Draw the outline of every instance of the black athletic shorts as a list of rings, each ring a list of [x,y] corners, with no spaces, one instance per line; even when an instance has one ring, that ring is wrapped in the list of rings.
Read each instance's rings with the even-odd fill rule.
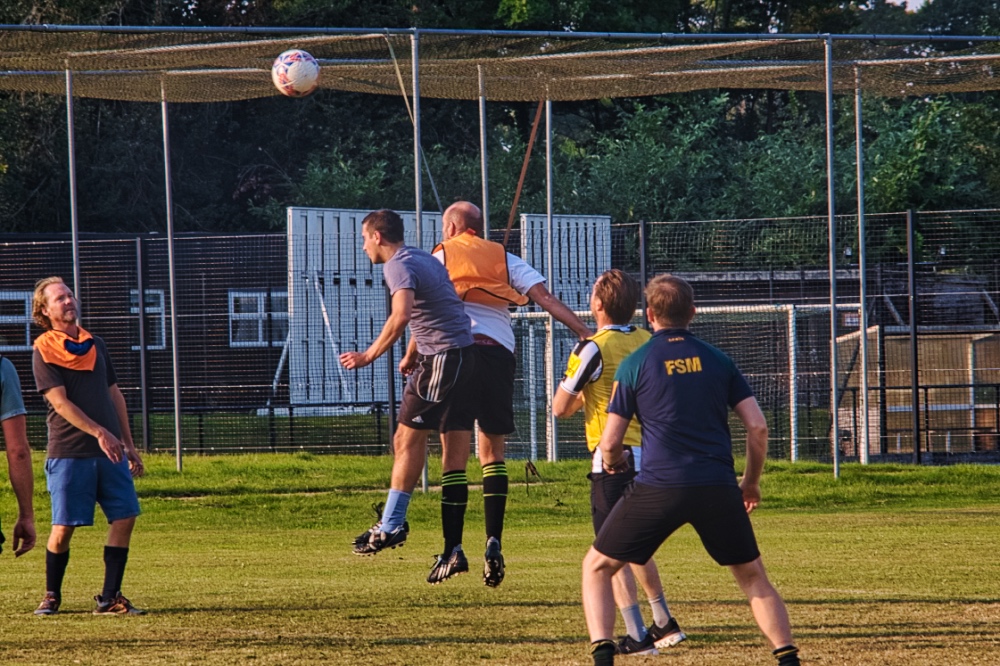
[[[476,354],[475,380],[470,387],[468,398],[470,402],[470,408],[474,413],[480,429],[485,433],[492,435],[507,435],[515,432],[513,405],[514,382],[516,363],[514,354],[498,343],[474,345]]]
[[[595,549],[607,556],[621,561],[640,564],[646,563],[665,540],[680,527],[688,523],[693,526],[710,556],[720,565],[736,565],[754,561],[760,555],[750,521],[744,507],[741,490],[736,486],[707,486],[660,488],[642,484],[636,482],[627,490],[623,499],[614,506],[593,544]]]
[[[615,505],[635,478],[637,473],[634,468],[634,459],[631,453],[631,447],[625,447],[625,451],[628,457],[629,467],[628,471],[615,474],[592,472],[587,475],[591,482],[591,505],[593,526],[595,535],[599,533],[606,519]]]
[[[408,378],[403,394],[398,419],[398,423],[420,430],[436,430],[441,432],[473,430],[474,416],[466,401],[461,399],[468,392],[473,379],[476,361],[473,345],[461,349],[455,348],[430,356],[418,355],[417,365],[414,371]]]

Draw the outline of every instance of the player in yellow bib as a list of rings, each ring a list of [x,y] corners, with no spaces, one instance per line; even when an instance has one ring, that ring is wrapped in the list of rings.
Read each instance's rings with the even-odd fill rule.
[[[626,457],[620,473],[610,474],[604,470],[598,445],[607,420],[607,408],[612,396],[614,376],[619,364],[652,337],[646,330],[630,325],[637,306],[641,287],[634,279],[618,269],[611,269],[597,278],[591,293],[590,308],[595,317],[598,332],[575,347],[568,361],[565,375],[553,398],[553,409],[556,417],[567,417],[584,408],[587,446],[594,456],[590,475],[592,515],[595,534],[599,532],[612,508],[631,483],[640,467],[641,433],[639,424],[635,419],[630,423],[624,438]],[[615,600],[625,622],[627,634],[618,644],[619,654],[658,654],[657,649],[675,645],[687,638],[668,610],[656,563],[651,559],[645,564],[622,568],[613,579]],[[653,611],[653,623],[647,630],[638,606],[636,577],[642,585]]]

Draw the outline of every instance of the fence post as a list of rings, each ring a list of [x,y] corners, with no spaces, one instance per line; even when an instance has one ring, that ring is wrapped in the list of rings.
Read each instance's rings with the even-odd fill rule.
[[[142,435],[144,451],[148,453],[151,449],[148,396],[147,359],[146,354],[147,344],[145,306],[145,268],[143,258],[142,238],[136,236],[136,266],[138,299],[139,347],[140,390]]]
[[[790,458],[792,462],[796,462],[799,458],[798,425],[798,379],[797,356],[797,326],[796,305],[789,305],[787,309],[789,376],[789,408]]]
[[[266,327],[265,344],[269,356],[273,346],[273,312],[272,289],[270,280],[268,278],[265,295],[266,309],[265,307]],[[267,401],[268,437],[271,453],[276,452],[276,440],[275,419],[273,395]],[[285,344],[289,344],[286,336]]]
[[[647,237],[648,229],[645,219],[640,219],[638,231],[639,239],[639,255],[640,283],[642,287],[640,291],[640,307],[647,331],[650,327],[649,321],[645,321],[646,300],[645,289],[649,278],[648,274],[647,259]]]
[[[395,390],[395,365],[394,354],[395,342],[387,351],[387,378],[388,406],[387,410],[388,416],[388,436],[387,449],[390,454],[394,453],[393,443],[396,426]],[[386,298],[386,312],[392,312],[392,297],[387,286],[385,290]]]
[[[917,302],[915,267],[915,258],[916,212],[911,209],[906,213],[907,235],[907,259],[910,348],[911,374],[911,400],[913,443],[913,464],[920,464],[921,460],[920,449],[920,409],[917,322],[916,314]]]

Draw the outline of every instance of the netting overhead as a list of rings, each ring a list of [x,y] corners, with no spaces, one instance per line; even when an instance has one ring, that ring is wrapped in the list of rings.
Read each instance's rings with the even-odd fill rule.
[[[259,98],[278,94],[270,81],[271,63],[280,52],[293,48],[308,50],[322,64],[321,85],[325,89],[396,95],[402,86],[412,95],[411,34],[398,32],[273,34],[262,31],[195,31],[27,29],[10,26],[0,29],[0,89],[65,95],[65,71],[73,72],[74,96],[135,101],[206,102]],[[825,90],[825,38],[799,39],[694,40],[668,35],[632,38],[516,33],[441,34],[420,32],[419,37],[420,94],[425,97],[469,100],[479,98],[481,75],[487,99],[498,101],[576,100],[656,95],[712,88],[774,89],[820,91]],[[884,97],[1000,89],[1000,47],[993,41],[943,53],[935,44],[837,39],[833,43],[833,77],[835,93],[853,92],[859,83],[864,90]]]

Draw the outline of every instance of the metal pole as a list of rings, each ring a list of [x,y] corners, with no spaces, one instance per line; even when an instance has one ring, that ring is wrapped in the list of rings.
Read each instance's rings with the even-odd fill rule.
[[[537,416],[536,407],[537,386],[536,371],[535,327],[533,320],[527,320],[528,336],[529,406],[530,421],[529,428],[529,460],[534,461],[538,459]]]
[[[792,462],[796,462],[799,456],[797,432],[798,428],[798,417],[797,413],[798,407],[797,393],[798,387],[797,362],[797,314],[795,305],[790,305],[787,309],[789,377],[789,417],[790,439],[790,457]]]
[[[161,101],[166,197],[166,213],[169,275],[171,344],[173,386],[175,433],[176,468],[178,472],[182,471],[182,449],[181,404],[177,317],[176,281],[172,192],[170,158],[168,110],[164,82],[161,80]]]
[[[554,223],[553,218],[553,187],[552,142],[553,138],[552,123],[552,99],[546,99],[545,106],[546,128],[546,197],[547,203],[546,228],[547,279],[549,288],[554,294],[555,290],[554,282],[555,276],[553,248]],[[548,444],[548,461],[558,461],[558,425],[553,413],[552,402],[555,386],[554,372],[556,367],[555,348],[554,319],[550,314],[547,319],[546,362],[546,393]]]
[[[419,76],[419,30],[415,29],[411,37],[411,55],[413,111],[414,147],[415,221],[416,247],[423,248],[422,206],[421,147],[420,97]],[[422,492],[427,493],[429,489],[429,472],[426,454],[421,479]]]
[[[646,302],[645,288],[649,278],[648,274],[647,259],[647,240],[648,228],[645,219],[640,219],[638,226],[640,283],[642,288],[640,292],[640,306],[642,314],[642,319],[647,330],[652,326],[646,319],[645,312],[647,303]]]
[[[142,239],[136,237],[136,257],[138,297],[139,353],[141,415],[143,447],[146,452],[151,450],[149,425],[147,361],[146,351],[147,343],[145,299],[145,290],[144,267],[142,247]]]
[[[479,109],[481,157],[482,199],[481,206],[484,228],[483,234],[485,238],[489,239],[490,220],[489,213],[488,161],[487,138],[487,126],[485,80],[483,73],[482,65],[477,66],[479,85]]]
[[[388,432],[389,436],[388,445],[388,451],[394,455],[394,437],[396,429],[396,411],[395,398],[396,394],[395,379],[395,373],[396,369],[395,360],[395,344],[390,346],[387,352],[387,379],[388,401],[387,415],[388,417]],[[386,298],[386,312],[392,312],[392,297],[387,286],[385,290]]]
[[[915,270],[915,213],[912,209],[907,211],[907,256],[910,345],[911,380],[911,402],[913,441],[913,464],[920,464],[921,460],[920,445],[920,409],[917,322],[916,316],[917,300]]]
[[[73,78],[67,60],[65,72],[67,124],[68,150],[69,182],[71,214],[71,234],[73,273],[73,291],[78,300],[78,322],[81,318],[80,313],[81,282],[80,271],[79,236],[76,173],[75,162],[75,135],[73,85]]]
[[[869,464],[870,440],[869,367],[868,358],[868,324],[866,298],[867,293],[866,260],[865,205],[863,150],[862,93],[860,68],[855,68],[856,82],[855,110],[856,120],[856,155],[857,177],[859,262],[860,296],[859,301],[861,305],[859,312],[861,365],[862,419],[862,428],[860,458],[861,464]]]
[[[441,29],[422,29],[424,34],[450,36],[481,36],[485,34],[497,37],[557,38],[623,40],[694,41],[717,40],[755,41],[768,40],[814,40],[818,36],[814,33],[766,33],[758,34],[738,33],[586,32],[510,30]],[[262,35],[346,35],[371,33],[371,29],[355,28],[257,26],[233,28],[182,26],[125,26],[2,24],[0,28],[4,31],[63,33],[84,31],[115,34],[181,34],[232,33]],[[928,40],[927,34],[834,34],[835,39],[849,41],[876,41],[919,42]],[[933,35],[934,42],[1000,42],[1000,36],[978,35]],[[378,32],[392,35],[413,33],[411,28],[383,28]]]
[[[413,111],[414,165],[416,247],[423,248],[422,210],[421,141],[419,69],[419,30],[415,30],[411,36],[411,54]]]
[[[825,45],[826,79],[825,83],[826,99],[827,169],[828,193],[828,221],[830,300],[830,319],[831,325],[830,352],[830,412],[834,477],[839,479],[839,442],[840,436],[838,415],[837,411],[839,402],[838,389],[837,335],[836,282],[836,235],[835,202],[833,99],[833,39],[827,35]]]

